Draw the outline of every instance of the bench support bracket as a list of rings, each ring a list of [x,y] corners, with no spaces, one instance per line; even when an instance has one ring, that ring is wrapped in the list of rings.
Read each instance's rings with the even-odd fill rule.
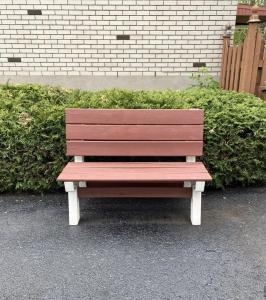
[[[188,162],[195,163],[196,161],[196,156],[186,156],[186,162]],[[192,185],[191,181],[185,181],[184,183],[184,187],[192,187]]]
[[[74,156],[74,162],[84,162],[84,156]],[[86,185],[87,187],[86,182],[80,181],[79,183],[79,187],[86,187]]]
[[[192,185],[192,189],[191,208],[191,221],[192,225],[201,225],[201,195],[204,190],[205,184],[205,182],[196,182]]]
[[[65,187],[65,190],[68,194],[69,215],[69,225],[78,225],[80,217],[79,196],[78,198],[78,196],[76,183],[72,182],[66,182],[64,183]]]

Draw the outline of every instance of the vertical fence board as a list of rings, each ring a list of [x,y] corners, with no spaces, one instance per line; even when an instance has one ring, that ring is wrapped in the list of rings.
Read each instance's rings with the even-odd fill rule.
[[[251,88],[251,80],[253,64],[255,49],[254,45],[255,45],[257,33],[258,28],[256,23],[250,23],[248,29],[247,36],[244,43],[243,52],[243,57],[241,65],[241,71],[240,78],[239,91],[242,92],[250,92]]]
[[[263,60],[261,74],[260,82],[259,93],[259,97],[263,99],[264,100],[266,100],[266,96],[264,91],[266,90],[266,46],[264,46]]]
[[[233,47],[232,50],[232,58],[230,72],[229,86],[229,90],[233,90],[234,84],[235,73],[236,67],[236,61],[237,47]]]
[[[243,45],[240,45],[236,47],[237,49],[236,59],[235,72],[234,84],[233,89],[236,91],[240,90],[239,89],[239,81],[241,69],[242,53],[243,49]]]
[[[263,60],[262,71],[261,82],[260,84],[264,86],[265,84],[266,86],[266,46],[264,49],[264,55]]]
[[[261,44],[259,56],[258,70],[257,74],[257,78],[255,91],[255,95],[259,97],[260,97],[260,87],[262,76],[263,66],[264,58],[264,54],[265,42],[262,38]]]
[[[231,66],[232,58],[233,48],[231,47],[229,47],[228,52],[228,56],[226,68],[226,72],[224,73],[226,73],[225,84],[225,89],[228,90],[229,88],[229,84],[230,76]]]
[[[256,92],[257,81],[259,64],[261,58],[260,56],[261,50],[261,46],[262,40],[261,33],[258,31],[257,31],[255,43],[254,48],[254,53],[253,64],[251,72],[251,77],[250,88],[249,92],[255,94]]]
[[[226,36],[224,36],[223,39],[223,44],[222,61],[221,73],[220,80],[220,86],[221,88],[225,88],[226,77],[226,73],[228,57],[228,51],[230,43],[230,37]]]

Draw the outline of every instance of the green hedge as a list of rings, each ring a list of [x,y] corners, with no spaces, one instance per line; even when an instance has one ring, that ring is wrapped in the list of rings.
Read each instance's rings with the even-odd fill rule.
[[[59,187],[55,179],[66,162],[65,151],[64,116],[64,108],[69,107],[114,108],[203,108],[205,112],[205,133],[204,160],[213,177],[213,187],[219,188],[226,186],[260,184],[266,181],[266,103],[251,95],[224,91],[217,89],[192,88],[182,91],[143,91],[109,90],[94,92],[71,90],[35,85],[2,85],[0,89],[0,192],[35,191],[41,192],[54,190]]]

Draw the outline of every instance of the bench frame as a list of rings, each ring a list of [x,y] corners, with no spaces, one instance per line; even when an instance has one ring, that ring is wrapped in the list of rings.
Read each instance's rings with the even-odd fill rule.
[[[148,156],[152,157],[158,155],[171,157],[186,156],[186,163],[196,163],[196,156],[202,155],[203,141],[203,110],[160,110],[137,110],[122,110],[66,109],[67,141],[67,155],[74,156],[74,163],[84,163],[84,156]],[[197,175],[201,180],[175,182],[171,187],[171,191],[167,195],[185,196],[191,198],[190,217],[192,225],[201,225],[201,199],[205,186],[205,181],[212,180],[205,168],[205,170],[208,176],[200,177]],[[78,225],[80,218],[79,195],[83,197],[86,193],[87,182],[83,181],[68,181],[73,180],[72,176],[57,179],[64,182],[65,190],[68,194],[69,216],[69,225]],[[163,128],[160,134],[157,145],[149,149],[145,148],[145,155],[142,154],[143,144],[136,144],[136,149],[131,147],[124,150],[121,141],[128,143],[132,141],[153,141],[157,133],[150,131],[152,138],[147,135],[146,140],[146,133],[137,129],[132,134],[132,126],[141,124],[148,126],[157,125],[162,126],[181,126],[178,133],[174,129],[168,133]],[[130,136],[126,136],[124,130],[122,135],[113,131],[114,124],[131,127]],[[110,125],[111,138],[104,132],[99,129],[103,125]],[[101,141],[107,141],[111,146],[111,154],[107,151],[108,145],[100,145]],[[99,136],[91,130],[95,124],[98,128]],[[151,193],[146,189],[145,197],[150,196]],[[195,134],[191,131],[198,125]],[[156,197],[162,194],[159,186],[159,191]],[[172,149],[172,144],[166,144],[170,141],[174,142]],[[96,197],[99,197],[99,188],[98,188]],[[91,184],[88,180],[88,191]],[[86,125],[90,129],[86,133]],[[182,128],[187,128],[185,134]],[[84,148],[82,143],[86,143],[86,148]],[[80,194],[81,189],[86,192]],[[123,118],[119,120],[120,113]],[[195,126],[187,130],[191,125]],[[160,149],[160,145],[165,145],[161,148]],[[138,131],[140,135],[138,140]],[[184,141],[188,141],[187,145]],[[183,194],[179,191],[183,190]],[[145,188],[149,187],[144,185]]]

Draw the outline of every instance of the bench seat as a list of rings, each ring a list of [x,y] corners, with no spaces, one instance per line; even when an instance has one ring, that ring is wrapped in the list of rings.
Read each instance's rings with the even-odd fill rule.
[[[62,171],[57,180],[65,182],[93,181],[104,182],[128,182],[126,181],[135,182],[169,182],[192,181],[211,181],[211,177],[205,167],[201,162],[194,163],[184,162],[127,162],[91,162],[77,163],[69,162]]]

